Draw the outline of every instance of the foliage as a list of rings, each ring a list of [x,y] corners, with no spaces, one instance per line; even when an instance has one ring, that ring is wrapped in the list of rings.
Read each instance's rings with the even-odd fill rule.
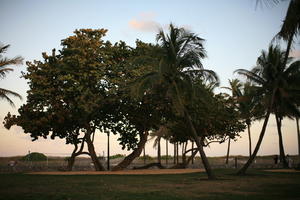
[[[110,160],[111,159],[123,158],[127,155],[124,154],[118,154],[110,156]]]
[[[46,156],[42,153],[37,152],[33,152],[29,154],[28,154],[20,159],[23,161],[45,161],[47,160],[47,156]]]
[[[148,155],[144,155],[146,156],[141,156],[140,155],[139,160],[145,160],[143,159],[151,161],[155,159],[154,158]]]

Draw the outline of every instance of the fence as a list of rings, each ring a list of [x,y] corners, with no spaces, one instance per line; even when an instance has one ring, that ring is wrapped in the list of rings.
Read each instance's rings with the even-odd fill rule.
[[[61,171],[66,170],[68,162],[67,161],[67,157],[70,155],[64,154],[58,155],[60,156],[47,155],[47,160],[43,161],[34,161],[28,160],[22,161],[20,157],[0,158],[0,173],[17,172],[44,171]],[[248,158],[246,157],[230,157],[228,164],[225,164],[225,157],[211,157],[213,158],[208,158],[212,168],[239,168],[243,166],[246,162]],[[251,166],[251,168],[278,168],[282,167],[281,164],[275,164],[272,156],[267,156],[265,157],[257,157]],[[93,164],[90,158],[86,157],[77,157],[73,169],[75,171],[87,171],[94,170]],[[134,167],[138,167],[142,166],[146,164],[157,162],[156,158],[151,157],[147,156],[145,160],[141,157],[135,159],[133,163],[128,167],[130,169]],[[203,168],[203,165],[201,161],[200,157],[196,157],[193,164],[191,162],[188,168]],[[161,164],[167,168],[174,166],[173,158],[170,155],[168,158],[168,164],[166,163],[166,159],[162,158]],[[298,156],[290,156],[290,167],[294,169],[300,160]],[[119,158],[110,159],[110,166],[112,167],[118,164],[123,158],[119,156]],[[99,156],[99,160],[105,168],[107,165],[107,159]],[[179,163],[181,159],[179,156]]]

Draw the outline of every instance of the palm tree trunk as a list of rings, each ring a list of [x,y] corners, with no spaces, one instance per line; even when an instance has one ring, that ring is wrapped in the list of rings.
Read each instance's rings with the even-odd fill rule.
[[[174,156],[173,163],[175,166],[176,162],[176,142],[174,142],[173,146],[174,144]]]
[[[278,134],[279,138],[279,144],[280,156],[280,160],[283,164],[284,169],[285,168],[288,168],[288,164],[286,160],[285,155],[283,143],[283,141],[281,127],[281,121],[282,121],[280,117],[275,113],[275,115],[276,121]]]
[[[178,100],[181,106],[183,113],[183,114],[189,125],[191,129],[192,136],[196,144],[202,160],[202,162],[206,171],[208,178],[209,179],[211,180],[216,179],[216,178],[212,170],[208,160],[204,151],[202,143],[203,143],[204,138],[201,137],[199,138],[196,130],[192,121],[192,119],[185,107],[180,98],[179,91],[177,85],[175,81],[173,81],[173,85],[175,86],[176,91]]]
[[[179,145],[177,141],[176,143],[176,164],[180,163],[179,162]]]
[[[194,148],[194,141],[192,141],[192,149],[195,149]],[[192,164],[194,164],[194,157],[196,156],[193,156],[191,162],[192,160]],[[191,154],[193,155],[194,150],[192,150],[192,153]]]
[[[168,165],[168,139],[166,139],[166,165]]]
[[[107,133],[107,170],[110,170],[110,135],[111,134]]]
[[[249,157],[251,157],[252,152],[252,148],[251,135],[250,128],[250,124],[247,124],[248,133],[249,143]]]
[[[299,119],[297,116],[296,118],[295,121],[296,119],[297,132],[298,146],[298,155],[300,159],[300,136],[299,123]]]
[[[140,134],[140,140],[138,144],[136,149],[130,154],[123,159],[119,164],[114,167],[113,167],[112,171],[124,170],[125,168],[129,166],[136,157],[140,156],[141,152],[142,154],[143,149],[145,149],[145,145],[147,141],[148,135],[149,135],[148,131],[146,131],[142,134]],[[145,159],[145,154],[144,157]]]
[[[143,150],[143,154],[144,166],[146,163],[146,158],[145,145],[144,146]]]
[[[237,173],[239,175],[244,175],[249,167],[251,165],[257,154],[263,139],[265,133],[269,118],[271,109],[269,108],[266,115],[261,132],[259,136],[259,138],[256,146],[252,154],[246,163]]]
[[[295,33],[291,34],[288,41],[287,48],[285,54],[283,65],[284,67],[286,64],[289,56],[290,48],[291,50],[291,45],[293,41],[294,34]]]
[[[226,161],[225,164],[228,164],[229,158],[230,148],[230,144],[231,140],[229,137],[228,141],[228,145],[226,157]]]
[[[208,160],[204,151],[202,143],[204,138],[199,138],[197,134],[196,130],[192,122],[192,120],[188,112],[184,109],[184,113],[186,120],[187,118],[188,123],[191,128],[191,132],[194,140],[196,144],[202,160],[202,162],[206,171],[208,178],[209,179],[211,180],[216,179],[216,178],[212,170]]]
[[[160,143],[161,139],[159,136],[158,141],[157,146],[158,144],[157,151],[157,159],[159,164],[161,164],[161,141]]]

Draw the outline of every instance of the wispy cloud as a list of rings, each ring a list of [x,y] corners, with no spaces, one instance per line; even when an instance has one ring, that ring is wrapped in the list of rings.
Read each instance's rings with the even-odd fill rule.
[[[157,32],[161,26],[159,23],[154,20],[155,16],[155,13],[151,12],[143,12],[145,13],[140,13],[139,16],[133,19],[128,22],[130,28],[134,28],[133,29],[145,32]]]

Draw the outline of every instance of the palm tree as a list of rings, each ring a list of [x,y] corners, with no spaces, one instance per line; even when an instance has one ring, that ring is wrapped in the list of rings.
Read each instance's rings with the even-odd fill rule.
[[[261,102],[265,105],[266,109],[265,117],[262,129],[256,146],[253,153],[245,165],[239,170],[238,174],[245,174],[248,168],[256,156],[259,149],[264,136],[269,117],[272,111],[277,116],[279,112],[278,107],[282,104],[278,103],[283,99],[287,99],[291,97],[295,94],[299,93],[299,87],[295,84],[299,79],[299,69],[300,65],[296,62],[288,66],[284,65],[286,52],[280,50],[278,46],[273,47],[271,44],[267,52],[263,50],[261,55],[257,61],[257,65],[250,71],[243,69],[239,69],[235,71],[240,74],[245,76],[255,85],[256,91],[256,96],[261,98]],[[282,124],[278,124],[279,127]]]
[[[214,71],[204,70],[201,61],[206,55],[203,45],[204,40],[196,35],[182,28],[178,28],[170,24],[169,28],[170,32],[166,35],[162,29],[157,35],[157,39],[163,51],[158,70],[146,75],[140,79],[138,88],[145,90],[145,86],[153,86],[153,84],[162,84],[167,88],[166,97],[170,99],[175,110],[178,114],[184,117],[188,124],[191,130],[191,134],[198,148],[209,179],[214,179],[215,177],[212,171],[204,151],[203,146],[204,137],[198,135],[194,126],[191,116],[188,111],[187,106],[192,102],[193,96],[193,78],[202,77],[206,76],[215,81],[216,77]]]
[[[253,95],[254,89],[251,84],[247,82],[243,84],[237,79],[232,79],[234,80],[229,80],[230,87],[222,87],[229,90],[232,92],[232,96],[235,100],[236,104],[235,106],[236,106],[240,114],[240,116],[243,121],[247,126],[249,143],[249,156],[251,156],[252,152],[251,132],[250,129],[253,120],[254,120],[261,117],[261,109],[259,106],[257,96]],[[228,158],[230,147],[230,137],[228,141],[228,146],[226,163],[228,162]]]
[[[7,66],[12,65],[17,65],[22,64],[23,58],[19,56],[11,59],[4,57],[3,57],[2,53],[3,54],[6,52],[10,45],[1,45],[0,43],[0,77],[1,79],[5,78],[7,73],[14,70],[12,68],[8,68]],[[22,99],[21,95],[20,95],[17,93],[6,89],[0,88],[0,98],[1,98],[9,102],[11,106],[15,106],[14,105],[13,101],[9,98],[9,96],[18,97],[16,98]]]

